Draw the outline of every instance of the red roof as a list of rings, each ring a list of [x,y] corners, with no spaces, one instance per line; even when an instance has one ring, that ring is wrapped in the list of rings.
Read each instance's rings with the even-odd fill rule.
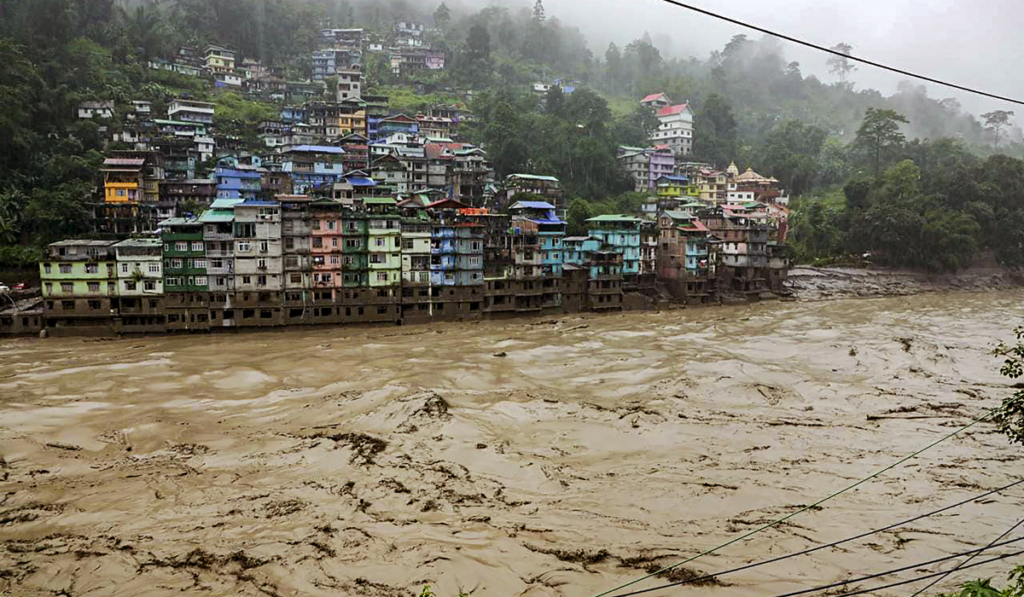
[[[684,227],[680,227],[680,229],[685,231],[702,232],[707,232],[708,230],[704,223],[699,220],[693,220],[690,225]]]
[[[460,209],[470,207],[470,206],[453,199],[447,198],[429,204],[426,208]]]
[[[688,104],[680,104],[663,108],[657,111],[657,115],[659,117],[679,114],[688,109]]]
[[[661,98],[666,97],[664,93],[654,93],[656,94],[651,94],[644,97],[641,103],[645,103],[654,101]]]

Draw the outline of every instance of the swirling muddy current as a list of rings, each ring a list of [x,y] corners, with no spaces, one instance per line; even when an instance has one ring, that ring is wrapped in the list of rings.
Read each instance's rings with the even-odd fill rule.
[[[591,596],[722,543],[839,490],[973,420],[1011,391],[989,351],[1024,317],[1019,291],[804,303],[766,303],[745,307],[403,327],[324,328],[258,333],[116,339],[10,339],[0,342],[0,589],[16,595],[145,595],[412,596],[429,584],[438,596]],[[672,578],[717,571],[824,543],[914,516],[1008,483],[1024,473],[1023,453],[986,421],[818,508],[688,564]],[[1024,513],[1024,489],[1019,488],[861,541],[662,593],[760,597],[834,582],[986,545]],[[1000,575],[1012,566],[1003,561],[952,577],[936,591],[972,577]],[[664,576],[633,587],[664,583]]]

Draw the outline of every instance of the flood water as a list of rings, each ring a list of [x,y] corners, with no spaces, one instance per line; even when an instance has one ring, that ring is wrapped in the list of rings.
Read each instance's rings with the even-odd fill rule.
[[[878,470],[977,417],[1009,392],[989,351],[1024,319],[1024,306],[1018,293],[940,294],[885,299],[763,304],[746,307],[404,327],[294,329],[282,332],[120,339],[0,340],[0,590],[19,595],[413,595],[430,583],[438,596],[591,596],[643,575],[648,565],[673,563],[744,533]],[[1024,476],[1023,453],[985,422],[825,505],[686,567],[711,572],[837,540],[965,499]],[[1024,485],[1000,495],[835,549],[719,578],[719,584],[654,593],[760,597],[821,585],[987,545],[1024,513]],[[1004,577],[1015,561],[965,571],[933,592],[982,575]],[[911,577],[914,573],[863,583],[860,588]],[[921,586],[912,584],[882,594],[905,595]],[[656,578],[633,588],[666,583]]]

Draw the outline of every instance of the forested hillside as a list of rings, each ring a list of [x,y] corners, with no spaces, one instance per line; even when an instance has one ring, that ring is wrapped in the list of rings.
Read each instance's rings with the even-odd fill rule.
[[[0,231],[0,244],[32,246],[60,236],[82,232],[84,199],[91,194],[105,145],[95,123],[74,119],[74,107],[84,99],[164,101],[182,92],[218,102],[218,125],[243,137],[278,108],[196,85],[193,80],[146,67],[149,59],[173,54],[180,45],[218,43],[283,69],[291,80],[310,76],[309,56],[321,27],[363,26],[386,42],[398,20],[426,23],[428,43],[447,52],[446,69],[398,79],[381,55],[370,55],[363,67],[369,88],[398,95],[410,111],[429,102],[428,92],[440,97],[472,92],[473,125],[466,136],[485,147],[498,175],[524,170],[558,176],[575,203],[577,220],[593,210],[595,202],[627,210],[638,204],[614,159],[617,145],[642,145],[658,122],[637,101],[645,94],[664,91],[676,102],[689,101],[695,114],[694,158],[723,167],[731,161],[777,177],[793,196],[805,196],[795,217],[796,245],[804,258],[873,251],[891,263],[939,268],[962,266],[975,249],[996,248],[1004,259],[1017,264],[1022,257],[1009,222],[1023,221],[1021,161],[991,154],[1024,155],[1019,129],[1012,126],[1012,113],[994,113],[980,119],[963,111],[955,100],[928,97],[922,87],[907,82],[891,98],[849,82],[849,65],[837,60],[833,82],[802,76],[800,64],[788,61],[780,41],[739,36],[702,59],[663,56],[647,35],[621,46],[593,49],[582,32],[546,12],[542,2],[464,12],[448,5],[404,0],[131,0],[0,0]],[[558,80],[576,88],[564,96],[557,86],[540,102],[530,84]],[[872,138],[869,110],[887,114],[893,130]],[[936,243],[956,246],[957,256],[935,257]],[[836,192],[851,180],[867,193]],[[908,242],[919,242],[919,251],[897,250]],[[894,218],[911,230],[885,228]],[[914,175],[903,160],[913,160],[920,175]],[[412,95],[413,83],[427,91]]]

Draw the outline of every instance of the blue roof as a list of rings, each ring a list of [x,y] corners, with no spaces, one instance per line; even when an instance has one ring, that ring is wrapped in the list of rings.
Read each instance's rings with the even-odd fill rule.
[[[685,176],[665,175],[658,178],[660,179],[665,179],[678,182],[688,182],[689,178]]]
[[[545,209],[554,209],[556,207],[547,202],[541,201],[518,201],[510,208]]]
[[[564,222],[557,218],[551,219],[533,218],[529,218],[534,222],[541,224],[564,224]]]
[[[289,151],[294,152],[305,152],[324,153],[343,154],[344,152],[342,148],[334,146],[304,145],[294,147]]]
[[[361,177],[347,177],[343,179],[350,184],[354,186],[376,186],[377,182],[369,178]]]
[[[240,206],[280,206],[280,203],[276,201],[272,201],[256,199],[245,199],[241,204],[236,204],[236,208]]]

